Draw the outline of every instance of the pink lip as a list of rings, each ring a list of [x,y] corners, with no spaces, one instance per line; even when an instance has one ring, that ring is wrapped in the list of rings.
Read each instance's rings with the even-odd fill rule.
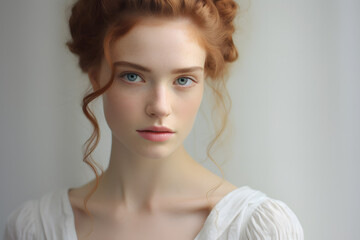
[[[170,129],[162,126],[151,126],[145,129],[137,130],[138,131],[145,131],[160,132],[164,132],[173,133],[175,132]]]
[[[145,139],[156,142],[162,142],[170,139],[175,132],[168,128],[160,126],[152,126],[145,129],[139,130],[137,130],[137,131],[141,137],[142,137]]]

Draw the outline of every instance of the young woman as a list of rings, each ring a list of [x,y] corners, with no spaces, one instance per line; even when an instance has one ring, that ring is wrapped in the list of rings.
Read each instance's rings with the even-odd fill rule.
[[[283,202],[268,198],[265,194],[247,187],[237,187],[209,171],[196,162],[184,149],[183,144],[191,129],[201,103],[205,84],[209,84],[221,100],[226,93],[223,87],[227,64],[237,59],[237,52],[232,40],[234,30],[233,21],[238,6],[231,0],[79,0],[74,4],[69,22],[72,39],[68,43],[69,49],[79,57],[80,68],[88,75],[93,91],[84,98],[83,111],[94,126],[94,132],[87,144],[84,161],[91,166],[96,175],[96,179],[81,187],[48,194],[39,200],[29,202],[13,213],[9,220],[6,231],[6,239],[157,239],[238,239],[303,239],[302,227],[294,214]],[[99,128],[95,117],[87,106],[90,102],[102,95],[105,118],[112,132],[112,143],[109,167],[102,173],[90,156],[99,141]]]

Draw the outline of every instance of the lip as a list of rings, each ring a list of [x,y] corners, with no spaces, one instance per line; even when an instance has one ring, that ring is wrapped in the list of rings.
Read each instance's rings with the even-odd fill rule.
[[[166,127],[162,126],[151,126],[149,127],[144,129],[138,130],[136,131],[141,132],[158,132],[169,133],[173,133],[175,132],[170,129]]]
[[[174,131],[168,128],[161,126],[151,126],[145,129],[137,130],[136,130],[139,134],[142,137],[147,140],[155,142],[161,142],[169,140],[175,133]]]

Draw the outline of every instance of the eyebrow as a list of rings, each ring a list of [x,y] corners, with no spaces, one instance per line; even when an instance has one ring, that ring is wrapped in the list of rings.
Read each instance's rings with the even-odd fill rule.
[[[151,72],[151,70],[150,69],[140,65],[133,63],[125,61],[116,61],[115,63],[114,61],[114,66],[125,66],[130,67],[146,72]],[[202,70],[204,70],[203,67],[197,66],[192,66],[194,67],[181,68],[172,70],[171,73],[174,74],[192,72]]]

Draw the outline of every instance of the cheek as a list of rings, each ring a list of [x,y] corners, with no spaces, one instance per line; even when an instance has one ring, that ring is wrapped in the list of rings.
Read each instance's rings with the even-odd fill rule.
[[[117,92],[113,92],[109,91],[109,92],[105,94],[103,100],[105,117],[109,125],[113,125],[115,124],[119,126],[123,123],[130,121],[137,118],[138,116],[140,104],[138,103],[139,99],[134,97],[134,95],[130,95],[125,93]]]
[[[195,119],[201,103],[202,99],[202,93],[198,93],[200,94],[195,94],[193,97],[189,98],[184,101],[184,99],[181,103],[181,106],[179,107],[180,111],[179,114],[183,119],[192,123]]]

